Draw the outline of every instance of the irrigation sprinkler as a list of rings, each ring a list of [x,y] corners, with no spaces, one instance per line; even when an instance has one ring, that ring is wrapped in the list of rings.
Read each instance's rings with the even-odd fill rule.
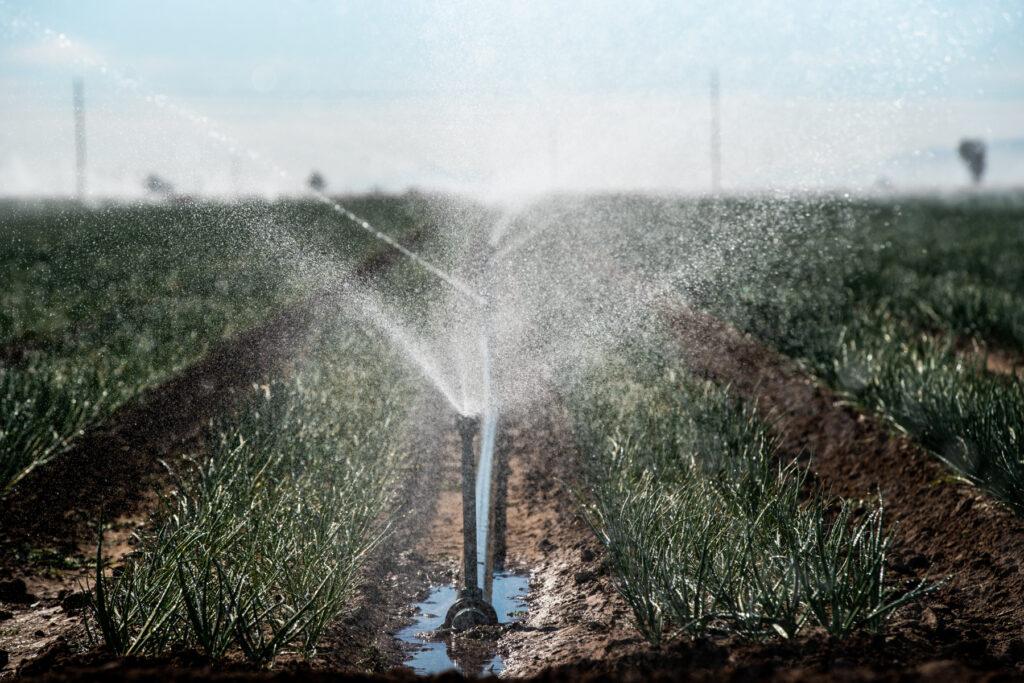
[[[462,445],[461,473],[462,479],[463,537],[463,586],[458,598],[447,612],[444,624],[445,629],[465,630],[474,626],[496,624],[497,616],[493,606],[484,600],[483,592],[478,583],[476,535],[476,505],[475,488],[476,482],[474,440],[480,429],[480,416],[458,415],[456,425],[461,437]]]

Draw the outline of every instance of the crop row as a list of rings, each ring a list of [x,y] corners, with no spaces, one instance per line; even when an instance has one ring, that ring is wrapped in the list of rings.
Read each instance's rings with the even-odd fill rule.
[[[262,388],[258,399],[240,414],[222,419],[210,432],[211,447],[181,471],[173,491],[138,538],[138,550],[111,574],[106,571],[98,549],[91,625],[108,649],[118,654],[156,655],[187,649],[218,659],[236,651],[254,664],[269,665],[283,650],[313,657],[327,627],[351,608],[358,572],[390,526],[396,500],[395,488],[408,462],[402,423],[408,397],[399,364],[381,352],[381,341],[336,325],[314,345],[322,350],[305,358],[294,376]]]
[[[893,539],[883,524],[882,501],[837,501],[811,486],[801,468],[783,458],[767,425],[723,390],[693,379],[672,364],[636,371],[640,363],[605,370],[587,378],[572,398],[574,425],[586,472],[581,498],[589,522],[608,551],[618,588],[629,604],[642,633],[655,645],[672,633],[734,633],[753,638],[772,636],[792,637],[816,626],[837,637],[862,629],[879,631],[895,610],[931,588],[923,583],[907,590],[886,577],[887,554]]]

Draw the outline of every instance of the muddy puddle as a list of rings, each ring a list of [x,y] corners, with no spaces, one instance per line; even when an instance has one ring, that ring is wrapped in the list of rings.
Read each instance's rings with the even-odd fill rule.
[[[498,674],[504,669],[504,663],[500,655],[489,651],[481,658],[480,649],[474,648],[471,656],[461,656],[452,646],[450,638],[439,638],[433,633],[443,625],[446,612],[456,599],[458,591],[455,585],[443,585],[432,588],[426,599],[417,604],[415,621],[397,634],[398,640],[410,645],[409,654],[404,663],[418,674],[424,675],[456,670],[468,676],[480,676]],[[500,625],[523,619],[525,615],[525,598],[528,592],[529,576],[504,572],[495,572],[493,584],[493,603]]]

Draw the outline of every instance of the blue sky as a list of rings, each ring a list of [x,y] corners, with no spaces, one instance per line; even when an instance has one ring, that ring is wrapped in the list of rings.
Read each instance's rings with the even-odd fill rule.
[[[624,2],[467,2],[296,0],[276,2],[0,1],[0,117],[15,124],[0,134],[0,193],[55,193],[71,187],[69,84],[73,74],[85,76],[90,106],[90,185],[97,193],[132,194],[146,169],[158,169],[193,191],[221,193],[240,188],[271,192],[295,192],[310,167],[322,168],[336,190],[422,186],[495,194],[562,189],[636,189],[702,191],[707,183],[708,75],[716,67],[722,79],[723,176],[726,187],[737,190],[869,187],[883,177],[908,187],[953,187],[963,182],[963,170],[944,152],[962,135],[982,136],[992,144],[991,181],[1005,186],[1024,183],[1020,144],[1024,128],[1024,5],[1020,2]]]

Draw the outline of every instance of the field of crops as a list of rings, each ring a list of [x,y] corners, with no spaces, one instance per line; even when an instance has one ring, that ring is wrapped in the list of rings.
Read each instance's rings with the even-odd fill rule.
[[[502,670],[509,676],[681,671],[716,680],[749,677],[786,679],[1024,675],[1024,307],[1024,197],[980,194],[943,199],[553,197],[513,212],[461,199],[412,194],[344,199],[344,206],[486,301],[477,309],[451,284],[317,201],[84,206],[10,201],[0,214],[0,677],[48,674],[132,676],[178,668],[193,675],[339,672],[390,675],[410,662],[409,646],[396,639],[432,587],[459,582],[463,546],[456,414],[497,405],[494,563],[529,578],[529,596],[510,622],[437,640],[466,675]],[[494,379],[484,392],[466,380],[484,365]],[[480,359],[477,324],[491,335]]]

